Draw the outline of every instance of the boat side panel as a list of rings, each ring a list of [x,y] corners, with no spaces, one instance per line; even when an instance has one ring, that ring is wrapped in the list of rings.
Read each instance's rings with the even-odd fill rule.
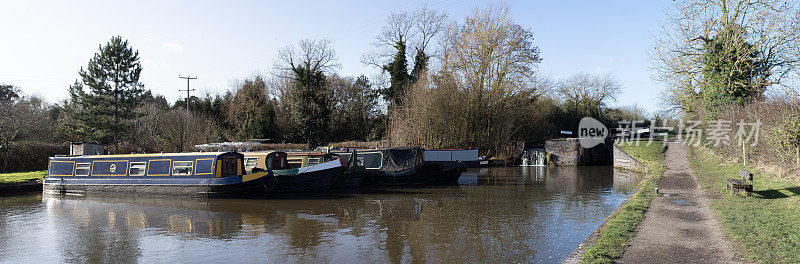
[[[198,183],[184,184],[180,184],[173,179],[168,178],[158,179],[165,183],[169,180],[173,180],[170,184],[142,184],[138,183],[126,184],[120,181],[116,184],[81,184],[72,179],[77,177],[64,177],[56,179],[49,178],[44,182],[43,187],[44,191],[48,193],[75,194],[83,195],[88,194],[110,194],[128,196],[180,196],[203,197],[217,197],[238,196],[261,195],[265,194],[272,190],[274,185],[274,179],[271,174],[264,174],[266,175],[250,181],[241,182],[241,176],[229,177],[225,178],[226,184],[213,184],[213,183],[223,179],[205,179],[213,182],[210,184],[202,184]]]
[[[147,171],[146,176],[170,176],[170,173],[172,165],[172,159],[153,159],[148,161],[146,171]]]
[[[178,177],[182,178],[191,177],[195,177],[206,178],[215,177],[217,155],[206,155],[176,155],[172,156],[166,155],[161,156],[151,155],[134,156],[128,157],[123,156],[103,157],[94,156],[86,157],[54,157],[50,158],[49,172],[50,176],[62,176],[85,177],[83,176],[75,176],[75,168],[77,163],[86,163],[91,164],[90,173],[91,177],[121,176],[134,177],[143,177],[141,176],[129,176],[130,163],[146,163],[145,172],[146,177]],[[191,175],[172,175],[173,166],[176,161],[185,161],[192,162],[192,166]],[[241,171],[241,164],[237,163],[237,171]]]
[[[128,168],[129,164],[129,160],[95,160],[91,162],[90,176],[127,176]]]
[[[50,162],[48,170],[48,174],[54,176],[73,176],[75,169],[75,162],[67,160],[54,160]]]

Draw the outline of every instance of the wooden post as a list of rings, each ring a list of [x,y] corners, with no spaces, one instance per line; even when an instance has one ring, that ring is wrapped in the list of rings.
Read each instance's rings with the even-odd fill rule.
[[[747,162],[746,149],[745,145],[746,146],[745,142],[742,142],[742,149],[743,165],[745,167],[747,167]]]

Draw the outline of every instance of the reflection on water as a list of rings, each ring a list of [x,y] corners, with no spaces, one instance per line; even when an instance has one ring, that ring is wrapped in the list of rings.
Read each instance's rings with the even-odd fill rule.
[[[624,198],[639,181],[639,176],[603,167],[518,167],[469,170],[463,175],[460,187],[377,190],[355,194],[343,194],[326,197],[295,199],[286,198],[266,200],[90,197],[72,197],[35,195],[0,199],[0,262],[26,263],[51,262],[91,263],[208,262],[390,262],[395,263],[418,262],[454,263],[469,262],[531,262],[556,263],[567,256]]]

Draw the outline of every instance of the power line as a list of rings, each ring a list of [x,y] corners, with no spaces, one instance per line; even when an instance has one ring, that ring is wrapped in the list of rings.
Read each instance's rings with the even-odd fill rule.
[[[187,86],[186,90],[180,90],[179,88],[179,91],[186,91],[187,95],[186,100],[185,98],[186,112],[186,117],[184,121],[184,129],[182,134],[180,148],[180,152],[183,152],[184,148],[184,142],[188,141],[188,137],[185,141],[184,139],[188,131],[189,113],[189,106],[190,92],[195,91],[195,89],[190,89],[190,81],[193,80],[197,79],[197,77],[185,76],[179,76],[179,78],[188,80],[187,81]]]

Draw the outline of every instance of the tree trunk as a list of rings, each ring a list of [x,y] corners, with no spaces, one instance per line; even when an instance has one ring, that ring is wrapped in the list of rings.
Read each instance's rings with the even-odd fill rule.
[[[119,89],[118,91],[119,84],[115,82],[114,95],[114,116],[113,114],[114,120],[113,138],[114,144],[114,154],[118,154],[118,148],[119,118],[118,114],[119,110],[119,106],[118,99]]]
[[[5,144],[4,145],[0,150],[0,153],[2,153],[3,164],[2,169],[0,172],[8,172],[8,151],[10,146]]]

